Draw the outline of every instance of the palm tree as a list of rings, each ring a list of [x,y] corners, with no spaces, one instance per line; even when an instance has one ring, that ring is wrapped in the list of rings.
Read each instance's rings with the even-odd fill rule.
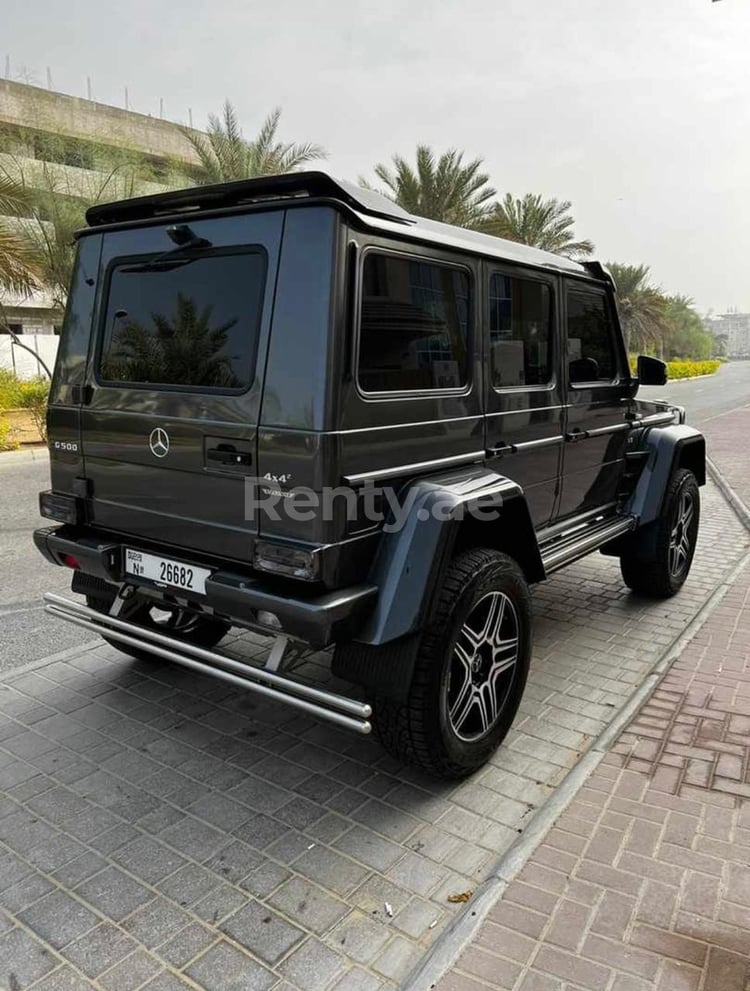
[[[293,172],[312,161],[326,157],[326,152],[321,146],[311,143],[283,143],[276,138],[281,115],[281,108],[274,109],[265,120],[258,135],[252,140],[245,139],[239,124],[237,112],[228,99],[224,105],[222,116],[210,115],[207,134],[203,135],[184,127],[179,128],[192,146],[199,158],[200,183],[213,183]]]
[[[636,352],[662,350],[664,337],[667,327],[667,300],[660,289],[650,284],[650,268],[645,265],[628,265],[611,262],[608,266],[616,285],[619,312],[628,350]]]
[[[570,214],[572,204],[568,201],[560,201],[553,198],[545,200],[540,194],[527,194],[521,198],[514,197],[508,192],[501,202],[496,204],[487,223],[483,228],[488,233],[548,251],[571,256],[584,256],[592,254],[595,245],[589,240],[576,240],[573,231],[574,220]]]
[[[33,196],[29,189],[3,169],[0,173],[0,289],[11,292],[25,294],[39,287],[42,277],[36,251],[28,241],[20,224],[16,218],[29,216],[33,210]]]
[[[487,218],[490,209],[489,202],[496,194],[496,190],[489,186],[489,176],[481,171],[482,158],[464,164],[463,153],[451,148],[437,158],[430,146],[418,145],[416,152],[416,166],[412,167],[403,157],[393,155],[393,168],[378,163],[374,169],[375,175],[386,187],[385,194],[410,213],[430,219],[470,228],[480,227]],[[361,180],[363,185],[368,186],[367,182]]]

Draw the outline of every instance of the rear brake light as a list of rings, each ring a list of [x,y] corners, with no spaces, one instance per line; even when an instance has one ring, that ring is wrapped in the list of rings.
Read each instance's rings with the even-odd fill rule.
[[[84,521],[84,501],[73,496],[55,493],[51,491],[40,492],[39,499],[39,505],[40,513],[43,517],[70,524],[76,524]]]
[[[72,555],[68,554],[61,555],[61,560],[64,565],[72,569],[76,570],[80,569],[80,564],[78,560]]]

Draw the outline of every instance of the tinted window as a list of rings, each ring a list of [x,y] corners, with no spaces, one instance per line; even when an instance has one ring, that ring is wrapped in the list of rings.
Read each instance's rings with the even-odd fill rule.
[[[209,254],[182,261],[139,262],[120,264],[111,271],[99,371],[104,380],[140,384],[244,390],[253,380],[266,263],[260,251],[230,254]]]
[[[464,272],[451,267],[370,253],[366,257],[364,266],[358,377],[361,389],[371,392],[457,388],[466,383],[469,282]]]
[[[498,387],[541,385],[547,384],[551,377],[552,315],[552,295],[548,286],[538,281],[495,274],[490,279],[490,362],[493,386]]]
[[[567,302],[568,316],[567,320],[569,375],[571,383],[598,381],[609,381],[615,378],[617,373],[617,362],[607,304],[604,296],[592,293],[569,292]]]

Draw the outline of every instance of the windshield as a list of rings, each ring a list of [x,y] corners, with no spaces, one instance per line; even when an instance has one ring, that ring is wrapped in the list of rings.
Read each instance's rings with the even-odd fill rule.
[[[265,274],[265,255],[258,249],[233,253],[213,252],[149,267],[149,259],[123,260],[110,270],[98,371],[102,380],[132,385],[182,387],[239,391],[249,388],[254,376]]]

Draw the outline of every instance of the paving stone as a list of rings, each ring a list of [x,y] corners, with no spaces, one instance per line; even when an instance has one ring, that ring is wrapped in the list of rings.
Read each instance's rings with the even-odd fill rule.
[[[135,909],[153,899],[153,893],[113,866],[108,868],[80,884],[75,890],[77,895],[104,914],[117,921],[123,918]]]
[[[303,991],[322,991],[345,966],[344,958],[314,937],[310,937],[302,946],[279,966],[278,971]]]
[[[221,883],[221,879],[217,875],[203,867],[189,863],[157,884],[158,889],[181,906],[187,907],[204,897]]]
[[[358,911],[353,911],[330,932],[325,941],[330,947],[360,963],[365,964],[371,963],[383,947],[392,937],[392,932],[383,924],[373,921],[372,917]]]
[[[163,898],[155,897],[148,903],[134,912],[122,922],[122,927],[147,948],[151,949],[174,935],[182,929],[191,921],[189,915]]]
[[[34,991],[91,991],[92,986],[89,981],[82,978],[67,965],[62,965],[34,985]]]
[[[236,888],[225,883],[221,883],[202,899],[193,906],[193,912],[211,925],[215,925],[250,900]]]
[[[356,860],[383,873],[404,855],[403,847],[369,830],[359,826],[355,826],[332,844],[336,849]]]
[[[224,834],[220,831],[192,817],[184,817],[182,820],[168,827],[159,834],[159,838],[190,858],[200,861],[206,860],[215,854],[226,842]]]
[[[100,918],[78,901],[62,891],[56,890],[37,901],[19,916],[23,923],[54,948],[59,949],[99,924]]]
[[[32,905],[38,900],[52,891],[54,887],[47,878],[35,871],[2,892],[2,905],[6,910],[17,914]]]
[[[347,904],[304,879],[293,876],[268,899],[271,904],[303,927],[319,934],[326,932],[348,912]]]
[[[223,940],[209,949],[186,969],[186,974],[207,991],[267,991],[277,982],[272,972]]]
[[[305,851],[294,863],[294,869],[305,876],[338,894],[345,895],[352,891],[367,875],[367,869],[351,860],[318,843],[313,849]]]
[[[238,882],[240,886],[258,898],[265,899],[289,878],[291,872],[272,861],[268,860]]]
[[[138,837],[118,849],[112,853],[112,859],[131,873],[136,875],[148,884],[154,884],[167,875],[172,873],[185,864],[185,860],[173,850],[149,836],[139,835]]]
[[[99,977],[98,982],[106,991],[134,991],[162,970],[161,964],[154,957],[139,948],[108,971]]]
[[[42,944],[23,931],[16,928],[0,936],[0,979],[7,982],[9,987],[25,988],[57,966],[58,962]]]
[[[263,863],[263,857],[255,850],[240,841],[234,841],[221,848],[216,855],[206,862],[206,867],[230,882],[237,882]]]
[[[226,918],[220,928],[234,940],[270,966],[274,965],[305,937],[303,931],[287,922],[279,915],[256,901],[253,901]]]
[[[76,967],[88,976],[94,978],[117,963],[136,949],[137,945],[131,938],[109,923],[104,922],[64,948],[62,955]]]
[[[191,922],[189,925],[158,946],[158,951],[159,956],[177,968],[182,968],[216,941],[217,935],[215,931],[197,922]]]

